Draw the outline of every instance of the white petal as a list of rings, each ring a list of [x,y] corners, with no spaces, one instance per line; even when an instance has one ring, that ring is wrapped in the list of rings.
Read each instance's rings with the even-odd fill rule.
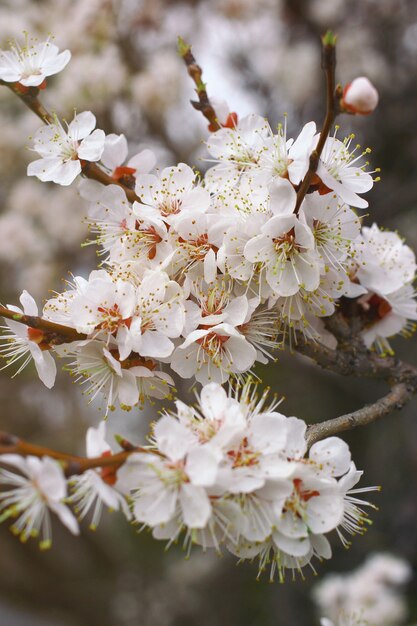
[[[86,439],[86,453],[89,458],[102,456],[101,455],[105,452],[111,451],[109,444],[105,441],[106,431],[106,425],[105,421],[102,421],[97,428],[91,427],[87,430]]]
[[[101,162],[112,171],[123,163],[127,156],[128,150],[128,146],[126,138],[124,134],[118,135],[113,133],[106,136],[103,152],[101,158]]]
[[[105,139],[105,134],[103,130],[97,129],[83,140],[80,145],[77,151],[79,158],[90,162],[94,162],[98,161],[101,157],[103,152]]]
[[[211,513],[211,508],[210,501],[206,492],[202,487],[195,486],[189,483],[186,483],[182,485],[180,492],[179,498],[183,514],[184,523],[190,528],[204,528],[209,520]]]
[[[250,423],[249,432],[250,441],[254,448],[265,454],[271,454],[283,450],[287,439],[286,419],[283,415],[277,414],[261,414],[255,416]]]
[[[79,526],[77,521],[73,514],[67,506],[62,503],[51,503],[50,507],[57,515],[60,520],[73,535],[79,535]]]
[[[38,357],[36,352],[31,349],[32,354],[37,372],[40,379],[45,385],[49,389],[53,387],[55,382],[57,370],[55,361],[50,352],[46,351],[41,351],[41,357]]]
[[[152,170],[156,163],[156,156],[150,149],[146,149],[133,156],[128,162],[128,166],[136,169],[138,172],[146,174]]]
[[[183,458],[189,449],[191,445],[196,442],[191,432],[171,416],[165,415],[154,425],[154,434],[159,450],[173,461],[179,460]]]
[[[76,140],[80,140],[85,138],[92,132],[96,125],[96,119],[93,113],[89,111],[86,111],[76,115],[73,120],[68,127],[68,133],[72,139]]]
[[[296,538],[288,537],[283,534],[279,533],[278,531],[274,531],[272,536],[275,543],[279,549],[292,556],[297,557],[301,557],[306,555],[309,551],[311,547],[310,540],[308,537]]]
[[[218,463],[217,455],[207,446],[199,446],[194,448],[188,453],[185,468],[187,474],[194,485],[201,486],[209,486],[213,485],[217,477]]]
[[[119,401],[122,405],[129,406],[133,406],[137,403],[139,399],[139,395],[136,378],[132,372],[128,371],[124,371],[121,378],[118,378],[117,382],[118,386],[118,395]]]
[[[152,494],[139,496],[135,501],[133,509],[133,513],[136,520],[154,526],[168,522],[172,517],[175,511],[178,495],[177,488],[168,488],[161,482],[160,490]]]
[[[344,509],[343,498],[336,491],[328,493],[322,495],[313,497],[307,503],[308,528],[315,534],[321,534],[326,533],[336,528],[343,518]]]
[[[278,178],[273,181],[270,190],[270,206],[271,210],[274,215],[285,215],[292,214],[295,207],[297,196],[293,186],[288,180],[282,178]]]
[[[220,419],[227,404],[227,396],[226,392],[222,386],[216,383],[209,383],[202,388],[200,396],[201,407],[205,417],[212,420]]]
[[[53,75],[62,71],[69,62],[71,58],[71,53],[69,50],[65,50],[53,58],[49,57],[43,64],[43,72],[45,76]]]
[[[139,349],[140,355],[156,358],[165,358],[170,356],[174,348],[174,345],[172,341],[162,333],[157,331],[145,331],[140,339]]]
[[[24,313],[31,316],[38,316],[38,308],[34,299],[25,289],[23,291],[19,299],[23,307]]]
[[[340,476],[348,472],[351,461],[351,454],[348,445],[341,439],[337,437],[330,437],[314,444],[311,448],[308,457],[320,465],[324,465],[332,476]]]

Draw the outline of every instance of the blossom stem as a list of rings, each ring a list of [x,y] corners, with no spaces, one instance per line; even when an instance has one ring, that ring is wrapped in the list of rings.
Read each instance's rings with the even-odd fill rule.
[[[222,128],[217,115],[208,97],[206,86],[202,79],[202,68],[197,64],[196,60],[191,51],[191,46],[185,42],[180,36],[178,39],[178,52],[184,61],[189,75],[196,85],[196,92],[198,97],[198,101],[191,101],[192,106],[198,111],[200,111],[209,122],[209,128],[212,133]]]
[[[14,311],[0,305],[0,316],[9,319],[16,321],[29,327],[44,331],[47,336],[48,341],[56,345],[56,344],[69,342],[86,339],[87,335],[78,332],[73,328],[52,322],[41,317],[27,315]]]
[[[39,90],[37,87],[31,87],[23,93],[17,88],[15,83],[10,83],[0,80],[0,85],[5,85],[33,112],[46,124],[55,124],[54,116],[50,114],[38,98]],[[129,188],[119,181],[114,179],[100,168],[94,163],[86,162],[81,169],[84,176],[90,179],[95,180],[105,185],[118,185],[123,189],[129,202],[137,202],[142,204],[140,198],[136,195],[134,190]]]
[[[337,112],[337,102],[341,99],[336,88],[335,79],[336,57],[336,37],[329,31],[322,39],[322,67],[325,73],[326,81],[326,113],[323,125],[317,145],[310,155],[309,162],[309,168],[301,184],[297,193],[297,199],[295,209],[297,215],[303,200],[311,185],[326,141],[328,137]]]
[[[15,95],[19,97],[22,102],[30,109],[45,123],[51,124],[54,123],[54,118],[46,109],[38,99],[39,89],[36,87],[30,87],[26,92],[20,92],[15,83],[7,83],[0,80],[0,84],[7,86]]]

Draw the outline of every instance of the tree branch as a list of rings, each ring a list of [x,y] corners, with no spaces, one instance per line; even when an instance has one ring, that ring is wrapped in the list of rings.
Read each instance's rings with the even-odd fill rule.
[[[338,348],[333,350],[317,342],[307,342],[302,335],[297,338],[296,351],[312,359],[323,368],[340,375],[379,379],[384,381],[392,388],[388,394],[371,405],[366,406],[351,413],[309,426],[308,431],[308,437],[309,445],[326,437],[370,423],[388,414],[395,409],[400,409],[411,400],[413,396],[417,394],[417,367],[400,361],[393,357],[383,357],[365,347],[359,332],[361,321],[356,314],[346,318],[341,311],[338,311],[326,319],[326,327],[334,334],[338,341]]]
[[[77,332],[74,328],[55,323],[38,316],[31,316],[16,312],[0,305],[0,316],[23,324],[31,328],[38,329],[44,331],[48,343],[55,344],[87,339],[87,335]]]
[[[311,185],[326,141],[329,135],[337,111],[336,104],[337,100],[335,82],[336,54],[336,37],[329,31],[322,38],[322,67],[325,73],[326,79],[326,113],[323,125],[317,145],[310,155],[309,164],[309,168],[298,190],[297,195],[296,207],[294,213],[298,212],[303,200]]]
[[[335,435],[343,431],[350,430],[359,426],[363,426],[371,423],[378,419],[387,415],[396,409],[400,409],[409,402],[417,390],[404,383],[399,383],[394,385],[389,393],[372,404],[347,414],[309,426],[307,432],[307,441],[309,446],[320,440],[330,436]]]
[[[199,101],[191,101],[192,106],[203,114],[209,122],[209,131],[214,132],[221,128],[217,115],[208,97],[205,84],[202,79],[202,68],[197,64],[196,60],[191,51],[191,46],[185,43],[180,36],[178,39],[178,53],[183,59],[186,65],[188,73],[196,85],[196,91]]]
[[[113,467],[115,470],[125,463],[129,456],[134,453],[151,453],[159,456],[163,456],[160,452],[144,447],[134,447],[112,455],[96,457],[91,458],[68,454],[30,443],[18,438],[11,434],[4,432],[0,432],[0,464],[2,454],[17,454],[23,456],[35,456],[39,458],[49,457],[61,462],[66,476],[69,476],[81,474],[90,469],[97,468],[108,468]]]

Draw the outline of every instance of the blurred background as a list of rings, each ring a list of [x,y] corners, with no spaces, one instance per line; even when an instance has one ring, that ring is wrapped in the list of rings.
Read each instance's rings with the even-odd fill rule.
[[[398,230],[417,250],[417,131],[417,3],[413,0],[125,0],[0,0],[0,42],[5,49],[9,38],[22,38],[22,30],[41,38],[52,33],[59,48],[72,50],[72,61],[60,75],[51,78],[42,97],[49,109],[71,120],[74,111],[92,110],[105,132],[126,133],[132,154],[147,146],[157,153],[160,167],[184,161],[204,172],[206,121],[188,105],[194,88],[175,50],[178,34],[193,44],[193,52],[203,67],[210,97],[225,98],[240,117],[252,111],[267,116],[274,127],[287,112],[289,137],[311,118],[320,123],[324,104],[323,78],[320,72],[320,35],[330,27],[338,33],[338,79],[344,83],[360,75],[367,75],[380,91],[380,106],[371,118],[341,118],[343,134],[353,131],[363,147],[372,147],[371,163],[382,168],[381,180],[368,196],[371,205],[365,221]],[[36,544],[20,545],[3,524],[0,528],[0,626],[275,626],[312,626],[320,623],[308,593],[316,580],[313,572],[306,572],[306,579],[271,584],[265,579],[256,582],[257,565],[236,566],[235,559],[194,552],[187,562],[179,546],[166,551],[163,544],[129,526],[116,514],[104,516],[96,534],[86,528],[79,539],[74,539],[57,523],[54,527],[54,545],[50,553],[40,553]],[[74,187],[69,189],[26,178],[29,138],[40,123],[6,88],[0,91],[0,302],[15,302],[24,287],[41,303],[53,289],[60,290],[68,272],[87,275],[97,262],[93,247],[80,247],[88,232],[82,221],[86,210]],[[417,567],[417,402],[401,412],[346,437],[358,467],[365,470],[363,485],[382,484],[383,492],[372,497],[381,510],[373,515],[374,525],[364,537],[356,537],[348,552],[334,539],[334,559],[316,566],[319,577],[330,571],[346,572],[360,564],[368,552],[388,549]],[[98,422],[98,414],[63,373],[52,391],[46,390],[29,368],[11,381],[9,370],[0,374],[1,428],[41,444],[83,454],[85,428]],[[296,355],[282,354],[275,366],[259,372],[265,383],[286,397],[282,412],[314,422],[353,410],[385,393],[385,387],[374,381],[344,379],[325,372]],[[148,413],[111,414],[107,428],[136,440],[142,440],[155,407]],[[416,339],[395,341],[398,355],[416,363]],[[415,582],[408,587],[409,623],[417,621],[417,587]]]

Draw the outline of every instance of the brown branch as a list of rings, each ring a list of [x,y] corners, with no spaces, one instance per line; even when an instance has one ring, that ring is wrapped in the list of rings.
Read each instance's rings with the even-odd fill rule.
[[[2,454],[17,454],[21,456],[35,456],[39,458],[49,457],[61,462],[66,476],[78,475],[90,469],[97,468],[113,468],[116,470],[125,463],[129,456],[134,453],[150,453],[162,456],[161,452],[144,447],[135,447],[112,455],[96,457],[91,458],[68,454],[30,443],[18,438],[15,436],[5,432],[0,432],[0,463]]]
[[[0,306],[0,316],[23,324],[31,328],[42,330],[45,334],[46,343],[57,344],[87,339],[87,335],[77,332],[74,328],[55,323],[38,316],[32,316],[19,313],[2,306]]]
[[[417,367],[400,361],[393,357],[385,357],[369,350],[365,346],[360,335],[361,319],[357,314],[347,318],[340,310],[325,320],[326,326],[334,335],[338,341],[337,349],[333,350],[317,342],[308,342],[301,336],[297,338],[296,351],[312,359],[323,368],[340,375],[370,378],[383,380],[391,387],[391,391],[385,396],[374,403],[342,416],[312,425],[308,429],[308,440],[310,445],[315,442],[331,435],[360,426],[368,424],[388,414],[395,409],[400,409],[411,400],[413,396],[417,394]]]
[[[198,101],[191,101],[191,103],[194,108],[202,113],[209,123],[209,131],[214,132],[221,128],[217,115],[208,97],[205,84],[202,79],[202,68],[197,64],[196,60],[191,51],[191,46],[185,43],[180,36],[178,39],[178,53],[183,59],[186,65],[188,73],[196,85],[196,92],[198,97]]]
[[[0,85],[6,86],[33,112],[46,124],[55,124],[54,116],[45,108],[38,98],[40,90],[36,87],[31,87],[22,92],[19,88],[17,83],[10,83],[0,80]],[[81,169],[84,176],[90,179],[95,180],[105,185],[119,185],[124,191],[128,200],[133,203],[135,201],[142,204],[142,202],[133,189],[131,189],[105,172],[94,163],[86,162]]]
[[[330,436],[335,435],[343,431],[350,430],[359,426],[367,425],[387,415],[396,409],[400,409],[411,400],[417,389],[404,383],[399,383],[394,385],[389,393],[372,404],[364,406],[356,411],[319,423],[309,426],[307,432],[307,440],[309,446],[318,441]]]
[[[316,148],[312,151],[309,161],[309,168],[298,190],[297,195],[296,207],[294,212],[298,213],[301,204],[313,181],[325,143],[328,137],[337,112],[336,104],[338,100],[338,94],[336,94],[335,78],[336,58],[336,47],[335,49],[336,37],[329,31],[322,38],[322,67],[325,73],[326,79],[326,113],[319,139]]]
[[[30,87],[26,90],[24,92],[19,90],[18,83],[8,83],[4,81],[0,81],[0,84],[7,86],[21,101],[45,123],[50,124],[54,124],[54,118],[46,109],[38,99],[40,89],[36,87]]]

